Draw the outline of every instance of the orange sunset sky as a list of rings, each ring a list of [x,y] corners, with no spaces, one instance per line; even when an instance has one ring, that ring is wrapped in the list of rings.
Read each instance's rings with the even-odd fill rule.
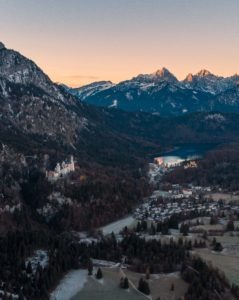
[[[110,0],[40,0],[0,0],[0,40],[8,47],[19,51],[26,56],[32,59],[48,74],[53,81],[64,83],[71,86],[78,86],[100,80],[109,80],[117,82],[133,77],[140,73],[151,73],[160,68],[166,67],[176,75],[179,79],[183,79],[190,72],[195,73],[204,68],[216,74],[226,76],[239,72],[239,0]]]

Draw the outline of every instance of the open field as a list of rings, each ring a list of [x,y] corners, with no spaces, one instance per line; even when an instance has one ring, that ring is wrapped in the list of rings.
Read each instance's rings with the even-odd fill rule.
[[[73,296],[77,294],[77,293],[84,285],[87,281],[88,277],[87,274],[87,270],[80,269],[78,270],[73,270],[67,273],[62,279],[59,284],[56,288],[51,294],[50,296],[50,300],[70,300]]]
[[[233,283],[239,284],[239,257],[233,256],[228,254],[218,253],[213,252],[209,249],[197,249],[193,252],[201,256],[205,261],[212,263],[212,265],[218,268],[225,273],[226,276],[232,284]]]
[[[217,241],[221,243],[223,247],[223,252],[222,250],[221,254],[225,255],[239,258],[239,236],[235,236],[225,235],[223,236],[219,236],[215,237]],[[210,237],[212,241],[213,238],[214,237]]]
[[[205,195],[208,198],[210,198],[214,200],[214,201],[225,200],[223,201],[228,201],[228,202],[233,200],[234,201],[238,201],[239,203],[239,195],[234,195],[230,193],[221,193],[217,192],[219,193],[209,193]]]
[[[100,228],[102,231],[104,235],[111,234],[113,231],[116,235],[117,234],[126,226],[129,227],[133,225],[135,223],[135,219],[131,216],[129,216],[127,217],[122,219],[115,222],[109,224]]]
[[[87,282],[84,286],[71,300],[78,300],[82,299],[87,300],[142,300],[148,299],[142,295],[138,292],[131,288],[124,290],[119,288],[120,279],[122,276],[120,272],[119,268],[102,268],[103,275],[103,279],[99,280],[95,279],[93,276],[88,278]]]
[[[160,299],[167,300],[174,300],[178,299],[183,296],[186,292],[188,287],[188,284],[181,278],[179,273],[172,273],[170,274],[157,274],[151,275],[151,277],[148,281],[151,292],[152,299],[154,300],[160,297]],[[132,281],[137,288],[139,280],[139,279],[145,275],[143,274],[139,274],[128,270],[124,270],[125,274],[127,275],[128,279]],[[173,282],[175,289],[176,290],[172,291],[171,290],[171,286]]]
[[[193,228],[197,229],[201,229],[205,231],[214,230],[219,231],[223,231],[225,227],[224,225],[220,224],[212,224],[214,225],[208,224],[203,225],[193,226]]]
[[[148,281],[150,287],[151,293],[150,297],[145,296],[130,286],[129,290],[124,290],[119,288],[119,284],[122,274],[119,268],[102,268],[103,275],[103,279],[99,280],[95,279],[94,276],[88,277],[87,281],[81,289],[71,300],[78,300],[82,299],[87,300],[113,300],[111,299],[118,300],[143,300],[151,298],[153,300],[157,299],[160,296],[161,299],[168,300],[174,300],[178,299],[186,293],[188,286],[188,284],[182,280],[179,273],[175,272],[170,274],[156,274],[152,275]],[[144,274],[140,274],[130,271],[127,269],[123,269],[124,273],[133,284],[137,287],[140,278],[145,276]],[[171,285],[174,284],[175,290],[171,292]]]

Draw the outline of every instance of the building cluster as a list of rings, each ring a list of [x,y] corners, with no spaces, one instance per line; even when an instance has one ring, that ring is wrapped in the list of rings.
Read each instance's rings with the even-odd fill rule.
[[[134,215],[137,220],[145,220],[158,222],[163,221],[169,219],[173,215],[190,215],[191,213],[195,213],[201,215],[210,215],[218,212],[220,208],[220,203],[209,200],[203,200],[205,199],[195,201],[195,199],[188,198],[188,197],[181,199],[176,200],[172,202],[172,199],[166,198],[162,199],[161,197],[160,199],[152,195],[148,200],[148,201],[135,210]]]
[[[200,194],[211,192],[211,188],[210,187],[206,187],[196,186],[190,185],[186,188],[181,187],[179,184],[173,184],[169,189],[165,190],[155,190],[152,194],[150,198],[154,198],[153,199],[161,197],[162,198],[167,198],[172,200],[176,199],[180,199],[193,197],[196,199],[198,199]]]
[[[185,169],[197,168],[198,166],[197,162],[195,161],[191,161],[187,162],[184,166],[184,170]]]
[[[173,167],[173,165],[168,166],[164,157],[156,157],[153,164],[152,162],[149,166],[149,176],[150,182],[154,183],[157,188],[145,201],[145,202],[134,211],[134,216],[136,220],[153,222],[157,223],[167,221],[173,216],[177,216],[179,220],[191,220],[200,217],[213,217],[224,216],[220,221],[225,221],[225,216],[239,215],[239,206],[237,202],[215,201],[210,196],[213,191],[211,186],[205,187],[190,184],[183,186],[177,184],[161,183],[161,177]],[[184,163],[183,165],[184,169],[197,168],[198,166],[196,160],[192,160]],[[212,229],[208,230],[208,234],[213,235],[222,235],[224,231],[224,227],[217,229]],[[205,230],[196,226],[190,232],[201,233]],[[219,188],[218,192],[222,192]]]
[[[53,171],[46,171],[46,176],[48,180],[56,180],[65,176],[71,172],[74,172],[75,170],[75,164],[73,156],[71,156],[69,162],[67,162],[63,161],[62,163],[58,163]]]
[[[190,184],[187,188],[183,188],[178,184],[173,184],[168,191],[160,190],[155,190],[152,194],[141,206],[136,209],[134,213],[134,217],[138,220],[145,220],[158,222],[163,221],[169,219],[172,215],[191,216],[189,215],[211,216],[216,215],[223,211],[228,211],[232,213],[239,213],[239,206],[233,202],[229,203],[225,203],[221,201],[215,201],[208,197],[204,197],[207,193],[211,192],[211,188],[209,187],[194,186]]]
[[[171,156],[166,157],[160,156],[162,157],[155,157],[154,160],[154,164],[155,164],[160,167],[165,169],[181,165],[184,162],[185,162],[184,169],[195,168],[199,167],[198,166],[197,162],[194,160],[185,161],[186,160],[175,157],[169,157]]]

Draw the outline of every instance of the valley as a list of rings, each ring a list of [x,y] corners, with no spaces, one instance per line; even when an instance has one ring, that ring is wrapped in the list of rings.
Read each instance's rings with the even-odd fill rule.
[[[145,198],[143,204],[134,210],[134,214],[123,219],[107,225],[102,228],[92,236],[86,233],[80,238],[80,243],[100,243],[102,238],[101,234],[106,237],[114,235],[119,242],[126,237],[134,234],[147,241],[160,241],[167,244],[174,242],[188,243],[191,255],[195,257],[199,256],[211,266],[220,270],[221,274],[225,274],[231,284],[238,284],[239,271],[237,267],[239,257],[238,238],[239,234],[238,207],[238,202],[229,202],[222,199],[214,199],[207,198],[211,191],[212,187],[187,187],[187,193],[183,193],[180,186],[176,184],[173,191],[167,192],[171,197],[166,196],[163,191],[159,192],[158,187],[162,184],[161,179],[165,172],[172,172],[177,165],[187,165],[187,161],[198,160],[199,156],[194,153],[191,146],[178,150],[173,150],[173,154],[181,152],[181,156],[174,156],[175,162],[171,165],[164,165],[150,164],[149,179],[156,189],[150,197]],[[178,271],[172,273],[168,272],[157,273],[153,272],[148,274],[133,270],[131,266],[122,261],[115,262],[100,260],[93,260],[94,266],[93,275],[100,266],[103,273],[102,282],[85,274],[86,283],[74,297],[66,299],[78,300],[82,297],[87,300],[95,299],[100,295],[105,299],[110,295],[118,299],[148,299],[181,299],[188,289],[188,283],[182,278],[182,274]],[[144,295],[137,292],[137,286],[140,278],[146,278],[150,289],[150,296]],[[129,278],[129,289],[125,291],[118,288],[121,276]],[[234,218],[234,227],[227,229],[230,219]],[[228,290],[224,299],[234,299]],[[167,158],[172,156],[169,151],[164,162],[168,162]],[[216,243],[220,244],[221,250],[216,250]],[[176,203],[180,203],[184,210],[179,209]],[[51,299],[62,299],[55,297],[54,293]],[[197,153],[202,158],[202,151]],[[64,286],[64,278],[60,286]],[[186,206],[191,203],[190,209]],[[209,146],[207,151],[212,150]],[[199,147],[200,150],[205,147]]]
[[[238,206],[237,197],[238,191],[239,149],[238,145],[239,121],[236,109],[215,111],[193,108],[191,113],[178,113],[183,108],[176,96],[180,108],[164,114],[141,111],[142,108],[121,110],[102,106],[92,106],[82,101],[64,87],[55,83],[33,62],[16,51],[7,48],[1,43],[0,52],[0,262],[0,294],[3,298],[45,300],[95,299],[100,294],[102,298],[108,299],[112,293],[117,299],[155,299],[159,297],[168,300],[182,298],[193,300],[203,295],[204,299],[231,299],[238,296],[237,268],[232,268],[238,257]],[[184,88],[170,72],[163,70],[151,76],[140,76],[135,79],[137,83],[146,80],[148,84],[156,78],[159,92],[171,90],[166,81],[180,89],[180,96],[186,101],[185,92],[194,94],[194,87]],[[223,92],[229,93],[231,88],[236,89],[234,79],[213,78],[229,85]],[[212,96],[211,92],[197,87],[199,94]],[[205,72],[196,76],[206,80],[213,75]],[[105,82],[103,92],[114,86]],[[123,89],[132,83],[120,84]],[[220,269],[225,269],[226,278]],[[210,259],[212,264],[206,263]]]

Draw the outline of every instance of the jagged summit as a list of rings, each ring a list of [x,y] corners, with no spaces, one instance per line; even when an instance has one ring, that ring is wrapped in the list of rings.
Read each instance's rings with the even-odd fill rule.
[[[183,81],[179,80],[165,67],[153,73],[147,74],[141,74],[129,80],[123,81],[114,85],[105,84],[104,82],[71,90],[71,94],[75,95],[81,100],[91,104],[108,107],[109,108],[115,107],[115,103],[117,103],[117,108],[132,111],[141,111],[153,113],[158,113],[162,115],[182,114],[194,111],[200,111],[202,110],[209,111],[214,109],[219,110],[235,111],[239,110],[239,102],[238,91],[239,77],[236,75],[229,77],[218,76],[205,69],[203,69],[197,73],[189,73]]]
[[[167,68],[163,67],[162,69],[159,69],[151,75],[154,75],[152,76],[158,79],[167,81],[171,82],[175,82],[179,81],[177,79]]]
[[[191,73],[189,73],[186,77],[184,81],[191,82],[193,81],[193,74]]]
[[[209,71],[205,69],[200,70],[198,73],[195,74],[189,73],[184,80],[184,82],[191,83],[195,80],[203,80],[204,78],[207,79],[207,77],[214,77],[216,78],[217,76],[213,74]]]
[[[209,71],[205,69],[203,69],[201,70],[195,75],[201,77],[205,77],[211,75],[216,76],[214,75]]]
[[[163,67],[162,69],[158,69],[154,74],[155,74],[155,76],[163,77],[169,75],[170,74],[171,76],[171,73],[167,68]]]
[[[155,76],[163,78],[168,77],[172,77],[176,78],[167,68],[163,67],[162,69],[158,69],[155,73],[153,73]]]
[[[6,48],[4,44],[0,41],[0,50],[3,49],[5,49]]]
[[[0,77],[7,79],[10,82],[14,84],[21,84],[25,86],[32,85],[39,88],[45,92],[53,98],[60,100],[65,102],[65,99],[59,86],[53,83],[49,77],[31,60],[24,56],[20,53],[14,50],[9,49],[0,47],[0,50],[4,49],[4,51],[0,51]],[[5,47],[4,45],[1,47]]]

